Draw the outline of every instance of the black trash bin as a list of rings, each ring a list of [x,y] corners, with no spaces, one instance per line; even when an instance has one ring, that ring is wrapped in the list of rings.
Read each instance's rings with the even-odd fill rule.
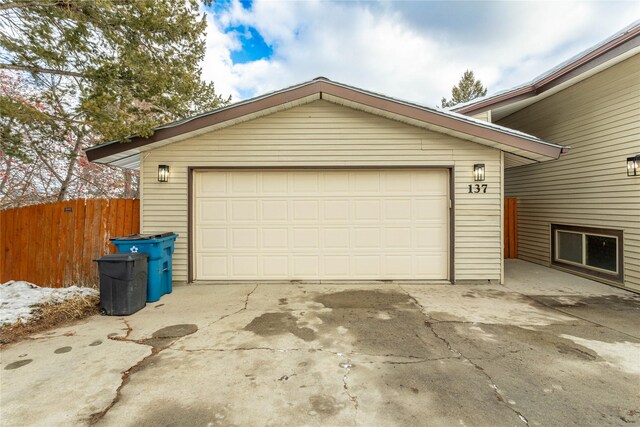
[[[148,255],[144,253],[117,253],[106,255],[96,261],[99,267],[100,279],[100,310],[102,314],[111,315],[131,315],[146,306],[147,292],[147,261]]]

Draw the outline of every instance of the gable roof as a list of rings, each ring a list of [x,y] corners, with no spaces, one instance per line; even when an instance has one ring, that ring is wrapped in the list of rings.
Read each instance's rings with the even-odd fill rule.
[[[151,149],[193,136],[222,128],[284,109],[321,99],[380,115],[411,124],[424,127],[482,144],[494,147],[521,157],[528,163],[557,159],[567,148],[557,144],[546,142],[536,137],[504,127],[449,111],[445,111],[396,99],[332,81],[323,77],[319,77],[313,80],[251,99],[226,106],[198,115],[155,128],[153,134],[147,138],[133,136],[128,142],[112,141],[100,144],[85,150],[89,160],[97,162],[132,168],[138,168],[140,152]]]
[[[561,90],[640,52],[640,19],[608,38],[576,55],[526,83],[517,86],[513,88],[457,105],[451,110],[463,114],[472,115],[491,110],[503,109],[497,115],[492,114],[494,121]]]

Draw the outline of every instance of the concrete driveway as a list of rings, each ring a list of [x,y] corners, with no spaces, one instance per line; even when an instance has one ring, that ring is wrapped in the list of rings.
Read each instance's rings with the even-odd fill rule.
[[[0,417],[3,426],[93,424],[115,426],[204,425],[435,425],[626,425],[640,422],[640,296],[521,261],[509,261],[507,286],[468,286],[373,284],[369,285],[208,285],[176,287],[173,293],[130,317],[94,317],[1,350],[1,386]]]

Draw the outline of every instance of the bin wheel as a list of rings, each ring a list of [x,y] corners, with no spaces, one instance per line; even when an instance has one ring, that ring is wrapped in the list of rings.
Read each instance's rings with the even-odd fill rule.
[[[107,315],[107,313],[106,309],[102,308],[100,310],[100,315],[105,316]]]

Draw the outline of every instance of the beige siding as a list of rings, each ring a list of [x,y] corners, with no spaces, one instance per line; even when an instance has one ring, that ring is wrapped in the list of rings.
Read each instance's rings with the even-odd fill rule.
[[[471,116],[476,119],[485,121],[490,122],[492,121],[491,114],[491,110],[488,110]]]
[[[550,222],[624,230],[624,255],[625,285],[640,290],[640,178],[626,176],[625,158],[640,153],[640,55],[636,55],[604,71],[499,121],[499,124],[529,133],[549,141],[571,146],[571,152],[556,161],[507,169],[505,175],[506,197],[518,197],[519,255],[522,259],[546,265],[550,264]]]
[[[187,280],[187,215],[188,203],[187,174],[189,166],[283,166],[438,166],[455,168],[455,276],[456,280],[500,280],[501,268],[501,221],[500,213],[501,151],[491,148],[320,100],[162,147],[142,154],[142,166],[144,203],[141,212],[144,233],[171,231],[180,233],[174,256],[174,280],[181,281]],[[488,190],[486,194],[468,194],[468,185],[472,183],[473,163],[486,163]],[[168,164],[171,169],[170,182],[157,183],[157,164]]]

